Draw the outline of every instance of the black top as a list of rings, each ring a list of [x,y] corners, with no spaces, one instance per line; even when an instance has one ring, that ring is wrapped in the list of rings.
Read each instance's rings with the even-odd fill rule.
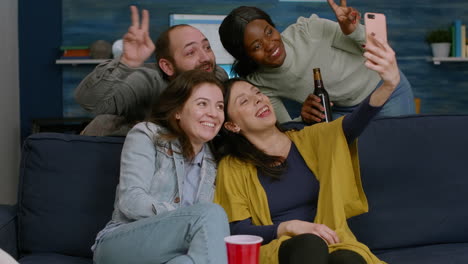
[[[294,143],[292,143],[290,151],[287,157],[287,162],[288,166],[281,178],[279,180],[266,176],[259,172],[258,177],[266,193],[272,221],[274,225],[264,226],[256,226],[252,224],[251,218],[230,223],[231,231],[232,235],[239,234],[247,234],[261,236],[263,239],[263,244],[267,244],[272,240],[277,238],[277,231],[278,225],[282,222],[292,220],[299,220],[313,222],[316,213],[319,189],[319,183],[313,173],[307,166]],[[379,112],[382,107],[373,107],[369,105],[370,96],[368,97],[350,114],[345,116],[342,124],[344,133],[348,143],[354,141],[362,132],[375,115]]]

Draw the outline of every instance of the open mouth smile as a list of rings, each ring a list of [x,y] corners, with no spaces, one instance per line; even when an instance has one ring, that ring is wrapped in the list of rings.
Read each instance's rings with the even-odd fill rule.
[[[212,128],[216,127],[215,126],[215,124],[211,122],[201,122],[201,125],[206,126]]]
[[[267,116],[270,112],[270,110],[268,106],[266,106],[262,107],[258,112],[257,110],[256,117],[263,117]]]

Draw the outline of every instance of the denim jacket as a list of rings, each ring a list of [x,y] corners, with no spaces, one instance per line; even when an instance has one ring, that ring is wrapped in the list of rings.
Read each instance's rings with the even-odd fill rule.
[[[181,206],[183,185],[183,180],[185,176],[184,165],[185,160],[181,152],[181,148],[178,140],[168,141],[160,138],[159,132],[166,132],[165,128],[149,122],[143,122],[134,126],[127,135],[122,151],[120,173],[120,181],[117,187],[112,219],[98,235],[96,239],[98,240],[106,233],[123,224],[159,214],[168,211],[175,210]],[[216,163],[209,147],[205,146],[205,152],[200,173],[200,184],[196,194],[195,203],[205,203],[213,201],[214,191],[214,184],[216,173]]]

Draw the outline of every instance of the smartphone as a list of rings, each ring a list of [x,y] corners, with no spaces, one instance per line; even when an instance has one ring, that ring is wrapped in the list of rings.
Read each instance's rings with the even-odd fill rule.
[[[374,34],[374,36],[379,38],[383,40],[385,42],[387,42],[387,38],[386,19],[385,15],[380,13],[365,13],[364,18],[365,25],[366,29],[366,45],[372,45],[372,43],[369,39],[369,34]]]

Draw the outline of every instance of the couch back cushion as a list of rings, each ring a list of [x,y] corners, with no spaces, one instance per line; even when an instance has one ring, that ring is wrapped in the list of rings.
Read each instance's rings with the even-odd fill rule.
[[[373,249],[381,249],[433,244],[468,242],[468,116],[456,115],[418,115],[412,116],[379,119],[372,122],[359,138],[359,151],[362,181],[369,203],[369,213],[354,217],[348,221],[357,238]]]
[[[116,186],[119,178],[120,156],[124,138],[112,137],[91,137],[76,135],[52,133],[40,133],[33,135],[26,139],[23,145],[18,203],[19,207],[19,249],[21,254],[52,252],[75,256],[91,257],[92,253],[90,249],[97,233],[110,220],[112,212]]]

